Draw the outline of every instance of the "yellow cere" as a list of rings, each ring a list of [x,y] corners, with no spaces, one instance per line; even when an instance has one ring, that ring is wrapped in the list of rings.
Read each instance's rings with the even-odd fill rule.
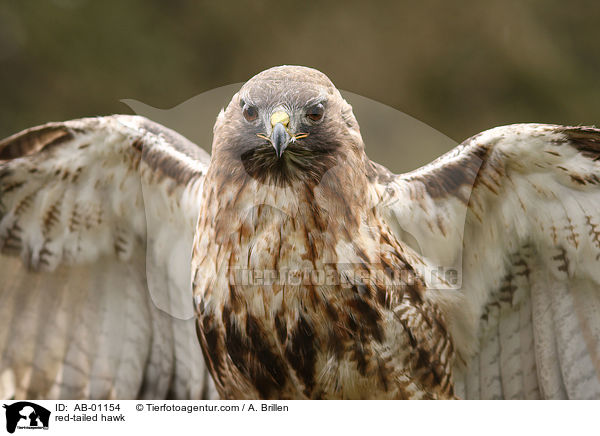
[[[270,121],[271,121],[271,125],[274,126],[278,123],[282,123],[286,128],[289,122],[289,115],[284,111],[277,111],[272,114]]]

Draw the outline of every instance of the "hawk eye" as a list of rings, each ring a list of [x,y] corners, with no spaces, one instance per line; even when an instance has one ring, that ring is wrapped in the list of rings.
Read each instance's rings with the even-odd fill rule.
[[[254,106],[249,105],[245,104],[243,108],[243,114],[245,119],[249,122],[255,121],[257,119],[258,115],[258,111],[256,107]]]
[[[324,106],[321,102],[317,104],[312,106],[307,110],[307,116],[311,121],[316,122],[320,121],[323,117],[324,113]]]

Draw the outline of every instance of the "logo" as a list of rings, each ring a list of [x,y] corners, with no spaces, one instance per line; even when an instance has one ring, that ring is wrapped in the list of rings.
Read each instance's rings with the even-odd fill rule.
[[[31,402],[21,401],[8,405],[2,405],[6,410],[6,428],[9,433],[14,433],[16,429],[48,429],[50,416],[51,412],[43,407]]]

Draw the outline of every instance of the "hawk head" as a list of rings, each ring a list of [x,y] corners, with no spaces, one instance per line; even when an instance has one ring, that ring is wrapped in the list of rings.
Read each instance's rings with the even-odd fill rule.
[[[250,79],[233,98],[229,105],[218,117],[214,132],[213,158],[231,176],[243,171],[248,176],[263,183],[284,186],[292,184],[296,181],[319,183],[326,172],[338,165],[364,165],[364,149],[357,122],[349,105],[329,79],[323,73],[311,68],[296,66],[280,66],[264,71]]]

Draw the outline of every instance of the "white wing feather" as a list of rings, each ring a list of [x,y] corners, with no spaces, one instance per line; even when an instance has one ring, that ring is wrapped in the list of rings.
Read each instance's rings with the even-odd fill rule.
[[[442,289],[430,280],[429,298],[436,300],[443,311],[459,357],[455,377],[458,393],[467,398],[600,398],[600,129],[529,124],[500,127],[477,135],[426,167],[407,174],[393,177],[381,190],[390,223],[402,239],[408,232],[417,242],[411,244],[424,258],[430,271],[458,268],[462,273],[458,289]]]
[[[196,146],[174,132],[140,117],[114,116],[47,124],[18,134],[0,142],[0,264],[0,398],[199,398],[215,395],[202,358],[191,314],[190,262],[193,233],[208,156]]]

